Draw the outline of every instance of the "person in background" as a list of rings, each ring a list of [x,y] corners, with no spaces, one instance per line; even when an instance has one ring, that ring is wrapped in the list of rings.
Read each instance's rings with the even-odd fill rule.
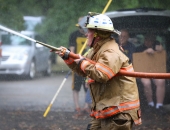
[[[73,71],[82,76],[87,77],[88,75],[88,81],[90,92],[92,97],[91,114],[92,119],[90,123],[87,127],[88,130],[119,130],[117,129],[126,130],[131,130],[134,122],[137,126],[141,124],[140,103],[137,85],[136,82],[136,78],[132,77],[124,76],[117,76],[117,73],[122,69],[128,71],[133,71],[133,67],[132,64],[129,64],[129,60],[127,56],[121,51],[112,34],[115,33],[119,35],[120,33],[119,31],[114,29],[113,24],[111,20],[107,15],[89,12],[86,23],[86,28],[88,29],[88,33],[86,35],[88,40],[86,44],[92,48],[84,58],[80,54],[78,59],[74,59],[69,55],[70,51],[65,47],[61,47],[61,51],[56,51],[56,53],[62,57],[65,62]]]
[[[145,78],[141,78],[141,81],[144,87],[144,92],[148,103],[148,107],[145,109],[149,111],[147,112],[153,112],[154,108],[155,107],[159,112],[163,112],[163,103],[165,95],[165,79],[153,79]],[[154,54],[154,52],[159,51],[159,52],[163,50],[163,46],[157,41],[156,40],[155,36],[151,34],[147,34],[145,37],[144,42],[145,43],[141,45],[136,48],[136,52],[142,52],[146,53],[150,55]],[[152,91],[151,80],[153,80],[153,82],[156,86],[156,104],[154,104]]]
[[[129,59],[130,63],[132,63],[132,56],[135,51],[135,45],[132,43],[128,41],[129,37],[129,33],[127,29],[123,29],[119,31],[121,32],[121,33],[119,37],[119,45],[123,48],[124,52],[127,56]]]
[[[81,112],[81,110],[79,102],[79,92],[81,88],[82,85],[86,93],[87,89],[85,85],[85,78],[73,72],[72,75],[72,82],[73,98],[75,106],[75,110],[76,114],[72,117],[75,118],[77,118],[82,115]],[[76,24],[76,25],[78,28],[79,29],[75,31],[70,34],[69,39],[69,47],[70,51],[75,53],[79,53],[79,52],[81,49],[86,40],[86,38],[82,28],[78,25],[80,24]],[[80,22],[83,17],[81,17],[78,19],[78,23]]]

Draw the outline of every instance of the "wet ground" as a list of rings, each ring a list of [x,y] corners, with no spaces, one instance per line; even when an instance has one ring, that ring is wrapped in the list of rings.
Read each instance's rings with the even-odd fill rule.
[[[32,81],[27,81],[23,80],[19,81],[14,80],[10,81],[5,81],[1,80],[0,83],[0,113],[0,130],[86,130],[87,125],[90,121],[90,118],[88,114],[82,116],[77,119],[71,117],[75,114],[74,111],[74,104],[72,100],[72,92],[70,88],[71,78],[68,79],[65,85],[64,85],[51,109],[48,114],[47,117],[43,117],[44,112],[49,104],[59,86],[63,79],[64,75],[55,75],[48,78],[38,78]],[[170,130],[170,113],[166,113],[165,115],[162,115],[157,112],[153,111],[147,112],[142,111],[142,125],[133,127],[134,130]],[[143,97],[141,97],[141,105],[145,111],[146,108],[146,103],[142,101],[144,101]],[[80,101],[82,106],[84,102],[84,94],[81,90],[81,97]]]
[[[13,110],[0,110],[0,120],[1,118],[0,125],[0,130],[86,130],[86,127],[89,121],[90,121],[90,117],[87,115],[82,116],[76,119],[71,117],[74,115],[74,112],[66,112],[62,111],[58,112],[50,111],[47,117],[43,117],[43,111],[31,111]],[[136,130],[170,130],[170,115],[168,114],[164,116],[158,115],[155,113],[149,114],[143,113],[142,118],[143,124],[139,126],[134,126],[133,129]]]

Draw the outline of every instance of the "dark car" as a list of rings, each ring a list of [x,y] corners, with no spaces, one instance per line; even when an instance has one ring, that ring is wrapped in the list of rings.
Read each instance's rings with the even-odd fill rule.
[[[149,32],[155,34],[157,39],[164,47],[166,51],[167,57],[167,64],[166,64],[168,74],[170,71],[170,10],[163,9],[147,8],[136,8],[134,9],[126,9],[114,11],[112,11],[105,13],[105,14],[109,16],[113,22],[114,27],[119,30],[123,29],[127,29],[128,30],[130,34],[130,38],[129,40],[136,46],[143,44],[144,38],[145,35]],[[164,102],[166,104],[170,103],[170,95],[169,97],[170,89],[170,81],[168,78],[166,81],[166,94]],[[137,79],[140,92],[141,91],[143,87],[142,87],[138,79]]]

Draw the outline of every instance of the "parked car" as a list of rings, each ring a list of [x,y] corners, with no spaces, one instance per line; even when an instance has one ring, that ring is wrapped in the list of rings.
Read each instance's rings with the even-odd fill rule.
[[[43,16],[25,16],[23,17],[24,23],[25,31],[34,31],[35,33],[36,29],[35,31],[36,26],[42,24],[44,19],[46,18]],[[55,53],[51,53],[51,60],[52,64],[57,64],[57,55]]]
[[[164,47],[166,51],[167,55],[167,71],[169,74],[170,70],[170,10],[163,9],[147,8],[136,8],[134,9],[125,9],[114,11],[106,12],[105,14],[109,16],[113,22],[114,27],[119,30],[124,29],[128,29],[128,30],[130,34],[130,39],[132,43],[136,46],[143,44],[144,36],[146,34],[150,32],[155,34],[157,39]],[[170,89],[170,80],[166,80],[166,90],[165,103],[170,103],[170,95],[169,97]],[[142,86],[141,87],[140,82],[138,82],[139,90],[141,90]],[[117,40],[117,36],[115,36],[116,38]]]
[[[1,44],[2,52],[2,58],[0,66],[0,75],[14,75],[25,76],[30,79],[33,79],[38,72],[42,72],[44,75],[48,75],[48,77],[51,73],[51,54],[49,49],[33,42],[18,36],[6,33],[7,32],[3,32],[2,34],[1,32],[1,38],[2,46]],[[29,37],[43,42],[41,38],[40,40],[40,36],[33,32],[25,31],[23,31],[20,33]]]

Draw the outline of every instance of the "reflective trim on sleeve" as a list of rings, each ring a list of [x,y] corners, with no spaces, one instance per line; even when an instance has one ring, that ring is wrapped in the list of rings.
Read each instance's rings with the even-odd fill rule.
[[[115,77],[115,75],[111,69],[107,67],[100,63],[96,63],[96,69],[107,75],[107,76],[110,80],[114,75]]]
[[[92,63],[93,64],[94,64],[97,70],[105,74],[105,76],[106,74],[109,79],[110,79],[116,75],[115,73],[114,75],[114,73],[111,69],[104,65],[100,63],[94,63],[96,64]],[[80,67],[84,73],[85,71],[85,69],[87,65],[91,64],[91,62],[87,60],[83,60]],[[130,72],[134,72],[134,70],[132,65],[131,63],[128,67],[124,67],[120,69],[126,71]]]
[[[86,60],[83,60],[80,67],[83,72],[85,73],[85,71],[84,71],[86,67],[86,66],[90,64],[90,62]]]

